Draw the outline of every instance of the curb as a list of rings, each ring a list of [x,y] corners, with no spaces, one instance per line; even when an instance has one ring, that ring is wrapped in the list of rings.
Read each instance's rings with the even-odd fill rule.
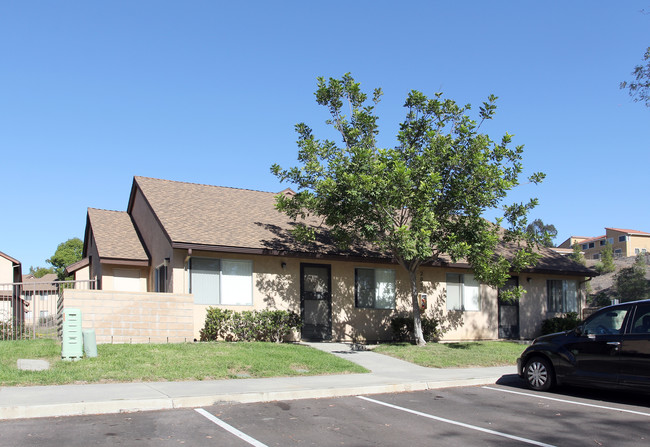
[[[0,407],[0,420],[109,414],[113,414],[201,407],[231,403],[251,403],[307,399],[315,399],[419,391],[466,386],[476,386],[494,384],[500,377],[479,378],[447,381],[415,382],[355,387],[308,389],[289,391],[256,392],[246,393],[231,393],[205,396],[177,397],[125,400],[112,400],[41,405],[31,405],[7,407]]]

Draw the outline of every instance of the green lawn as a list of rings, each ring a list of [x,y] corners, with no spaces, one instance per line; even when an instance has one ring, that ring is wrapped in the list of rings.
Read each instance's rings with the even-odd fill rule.
[[[516,360],[526,347],[521,344],[512,342],[496,341],[483,342],[439,343],[428,343],[424,348],[405,343],[382,344],[375,348],[375,352],[384,354],[426,367],[446,368],[455,367],[478,367],[516,365]]]
[[[98,344],[98,357],[74,361],[62,361],[60,343],[53,340],[0,341],[0,386],[117,382],[202,380],[357,373],[363,373],[369,371],[351,362],[309,347],[290,344],[262,343],[224,343],[148,344]],[[17,359],[41,359],[50,361],[51,368],[47,371],[22,371],[17,368]]]

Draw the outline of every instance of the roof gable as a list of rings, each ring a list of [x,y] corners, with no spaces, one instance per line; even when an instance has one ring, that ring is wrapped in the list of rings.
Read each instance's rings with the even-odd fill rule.
[[[183,247],[189,245],[205,247],[227,247],[256,250],[303,251],[313,251],[313,246],[300,245],[290,237],[290,230],[296,225],[289,217],[279,212],[275,206],[275,193],[172,181],[141,177],[134,177],[134,187],[139,189],[174,247]],[[332,243],[322,237],[316,244],[321,253],[340,253]],[[309,223],[319,225],[321,220],[311,219]]]
[[[143,261],[148,261],[149,257],[138,236],[129,214],[125,212],[105,210],[90,208],[88,210],[88,220],[90,229],[94,238],[98,253],[101,259],[113,259]]]

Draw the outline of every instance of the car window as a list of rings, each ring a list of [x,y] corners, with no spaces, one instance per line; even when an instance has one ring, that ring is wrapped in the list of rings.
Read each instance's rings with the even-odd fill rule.
[[[631,333],[644,334],[650,333],[650,304],[645,304],[641,305],[638,305],[634,320],[631,329]]]
[[[620,334],[626,316],[629,310],[629,307],[624,307],[622,308],[610,309],[610,310],[596,314],[590,320],[586,322],[583,328],[583,334],[590,335]]]

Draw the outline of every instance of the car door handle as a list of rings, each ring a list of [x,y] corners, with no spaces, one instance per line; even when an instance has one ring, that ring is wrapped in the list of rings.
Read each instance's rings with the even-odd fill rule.
[[[613,346],[617,348],[620,347],[621,343],[622,342],[613,341],[615,342],[607,342],[607,345]]]

